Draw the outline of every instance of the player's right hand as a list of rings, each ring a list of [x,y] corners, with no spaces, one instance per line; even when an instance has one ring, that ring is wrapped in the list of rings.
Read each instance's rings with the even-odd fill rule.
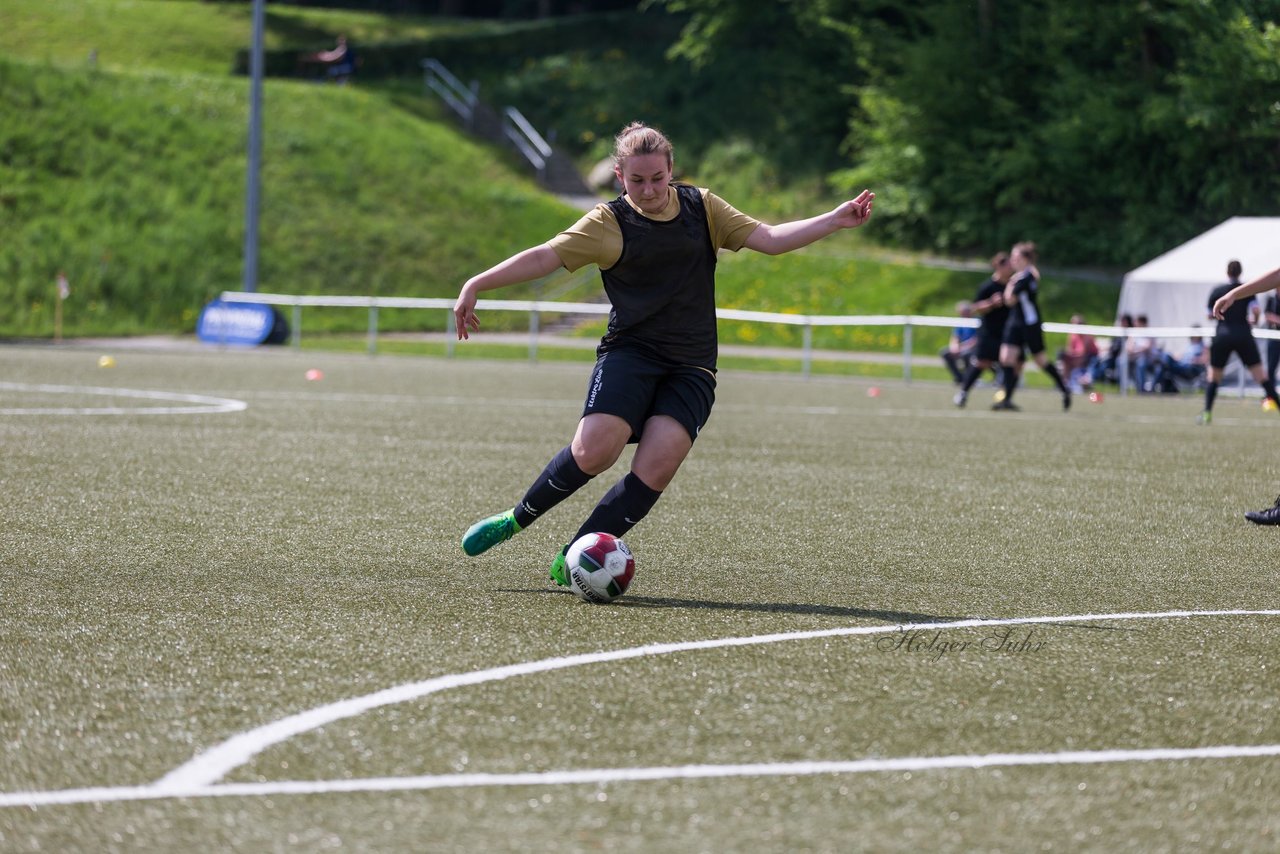
[[[478,331],[480,323],[475,313],[476,297],[473,291],[468,287],[464,286],[453,308],[457,336],[458,340],[469,340],[469,331]]]

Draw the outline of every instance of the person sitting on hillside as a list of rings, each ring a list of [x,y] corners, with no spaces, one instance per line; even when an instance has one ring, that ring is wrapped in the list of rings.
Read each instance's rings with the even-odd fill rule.
[[[340,35],[333,49],[310,54],[306,59],[326,66],[325,73],[328,78],[340,84],[346,84],[354,74],[356,66],[356,57],[354,49],[349,43],[345,35]]]

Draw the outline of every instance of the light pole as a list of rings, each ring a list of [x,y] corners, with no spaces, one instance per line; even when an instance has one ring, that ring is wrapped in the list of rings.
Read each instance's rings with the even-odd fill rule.
[[[250,56],[250,105],[248,137],[243,282],[243,291],[252,292],[257,291],[258,275],[258,241],[261,150],[262,146],[261,133],[264,12],[265,0],[253,0],[252,42]]]

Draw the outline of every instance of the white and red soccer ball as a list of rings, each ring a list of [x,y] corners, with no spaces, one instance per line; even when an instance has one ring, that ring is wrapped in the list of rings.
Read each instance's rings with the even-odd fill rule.
[[[632,581],[635,569],[634,558],[630,550],[621,539],[606,533],[590,533],[576,540],[569,548],[566,554],[566,576],[571,590],[585,601],[601,604],[610,602],[625,594]]]

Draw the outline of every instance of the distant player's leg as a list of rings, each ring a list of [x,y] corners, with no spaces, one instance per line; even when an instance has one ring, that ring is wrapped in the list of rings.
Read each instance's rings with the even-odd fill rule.
[[[1210,346],[1210,364],[1207,374],[1207,382],[1205,390],[1204,407],[1198,422],[1203,425],[1209,425],[1212,420],[1212,412],[1225,367],[1234,349],[1228,336],[1222,335],[1215,335]]]
[[[1068,410],[1071,405],[1071,393],[1064,380],[1053,361],[1049,360],[1043,350],[1034,354],[1033,357],[1042,370],[1052,379],[1062,395],[1063,409]]]
[[[987,369],[995,370],[999,360],[1000,346],[998,339],[984,330],[979,330],[973,358],[970,363],[969,368],[962,381],[960,389],[954,394],[953,401],[954,405],[961,407],[965,406],[970,391],[980,378],[983,371]]]
[[[959,407],[964,407],[967,401],[969,392],[973,386],[978,380],[984,370],[991,366],[991,362],[983,360],[975,360],[971,365],[962,380],[960,389],[954,394],[953,403]]]
[[[1242,362],[1247,368],[1254,379],[1262,388],[1267,398],[1280,408],[1280,401],[1277,397],[1275,385],[1267,375],[1262,365],[1261,353],[1253,336],[1251,335],[1241,341],[1238,350]]]
[[[1007,342],[1001,344],[1000,359],[1003,371],[1002,377],[1003,389],[1004,394],[1000,400],[993,408],[1012,410],[1016,408],[1012,402],[1012,398],[1018,382],[1019,374],[1017,369],[1020,346]]]
[[[1280,398],[1277,397],[1277,391],[1275,385],[1267,376],[1265,370],[1259,362],[1249,367],[1249,370],[1255,381],[1261,386],[1267,399],[1271,400],[1278,407],[1280,407]]]

